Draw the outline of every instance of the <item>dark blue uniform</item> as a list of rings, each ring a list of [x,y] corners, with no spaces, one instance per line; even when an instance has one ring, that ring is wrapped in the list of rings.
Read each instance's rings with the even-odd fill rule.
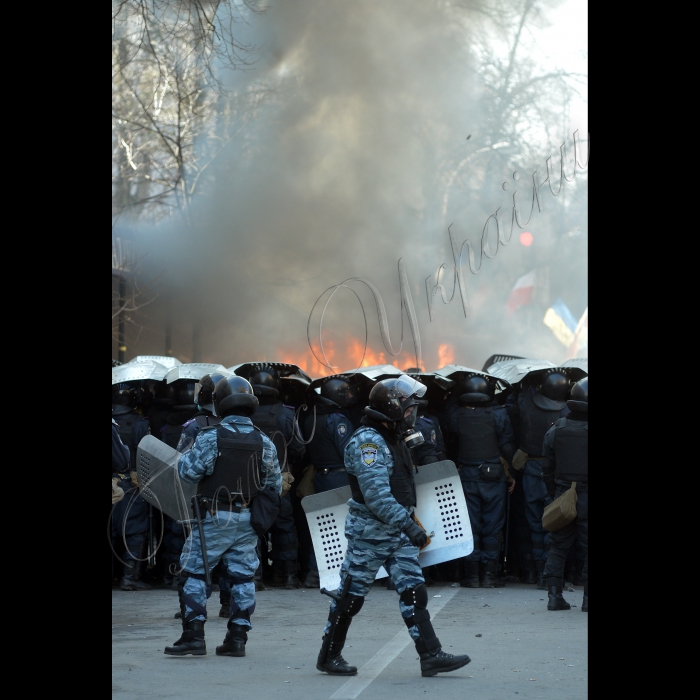
[[[425,441],[423,444],[411,449],[411,453],[415,464],[419,466],[430,463],[446,459],[446,450],[443,436],[437,418],[431,416],[419,415],[414,426],[415,430],[422,433]]]
[[[304,458],[305,448],[295,424],[295,409],[269,397],[259,396],[259,408],[251,417],[253,424],[265,433],[273,442],[276,448],[279,462],[282,472],[289,471]],[[272,547],[268,555],[267,541],[264,537],[260,539],[261,557],[263,566],[267,566],[268,557],[274,562],[291,562],[284,565],[296,577],[296,564],[292,563],[297,561],[299,544],[290,494],[286,493],[281,499],[280,511],[269,532]]]
[[[488,563],[497,561],[502,531],[505,523],[505,509],[507,489],[507,477],[500,458],[505,457],[507,461],[512,458],[514,437],[510,420],[504,407],[492,404],[452,406],[447,415],[449,429],[458,436],[457,464],[468,508],[474,543],[474,551],[467,557],[467,561]]]
[[[535,562],[546,562],[550,534],[541,526],[544,509],[551,501],[542,479],[543,442],[546,433],[555,422],[569,412],[564,402],[556,402],[541,395],[535,396],[535,387],[526,387],[519,395],[517,401],[520,427],[518,444],[521,451],[529,455],[523,469],[522,485],[525,504],[525,512],[532,538],[532,555]]]
[[[353,435],[355,428],[350,420],[340,407],[317,405],[314,412],[310,411],[303,425],[304,438],[311,441],[307,444],[308,459],[315,467],[314,484],[316,494],[350,485],[346,469],[344,451]],[[314,550],[309,553],[309,571],[318,572],[318,567]]]
[[[145,554],[145,547],[149,526],[149,506],[131,482],[130,471],[136,471],[136,459],[137,447],[142,438],[150,432],[148,420],[134,410],[112,416],[118,426],[119,437],[130,452],[128,468],[123,471],[113,472],[112,476],[119,479],[118,486],[124,490],[125,497],[113,507],[111,523],[111,537],[114,544],[121,542],[125,549],[123,557],[127,562],[141,559]]]

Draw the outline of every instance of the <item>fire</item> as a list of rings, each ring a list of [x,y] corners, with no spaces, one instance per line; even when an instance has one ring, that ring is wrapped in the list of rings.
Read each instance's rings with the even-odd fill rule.
[[[281,362],[295,364],[313,378],[323,377],[364,367],[387,364],[393,365],[399,369],[405,370],[416,366],[415,355],[403,350],[396,358],[383,350],[378,352],[369,346],[365,347],[364,339],[351,338],[341,352],[332,341],[324,342],[324,349],[328,364],[332,365],[333,369],[329,369],[315,358],[324,359],[319,344],[313,344],[313,354],[308,347],[304,353],[294,353],[288,349],[279,351],[278,356]]]
[[[450,344],[446,343],[444,344],[440,344],[438,348],[438,354],[439,358],[438,369],[446,366],[447,365],[454,364],[455,356],[454,347]]]

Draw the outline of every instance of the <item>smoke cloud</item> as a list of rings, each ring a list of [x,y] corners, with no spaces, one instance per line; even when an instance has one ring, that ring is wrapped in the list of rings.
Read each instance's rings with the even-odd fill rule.
[[[164,274],[161,296],[144,310],[143,333],[128,342],[127,359],[138,354],[164,354],[168,323],[172,353],[184,361],[220,362],[226,366],[247,361],[296,361],[314,376],[329,372],[312,361],[307,342],[307,318],[322,291],[351,277],[366,278],[378,287],[386,304],[392,343],[398,347],[401,330],[398,260],[405,266],[418,319],[426,371],[451,362],[480,368],[487,356],[497,352],[563,360],[566,350],[542,322],[545,309],[560,296],[578,319],[587,304],[587,193],[584,183],[568,183],[558,199],[541,189],[542,212],[535,211],[526,230],[533,233],[533,245],[520,245],[517,225],[510,243],[492,259],[483,258],[481,272],[473,276],[463,257],[465,285],[471,308],[465,319],[458,288],[448,306],[435,296],[431,322],[426,295],[426,276],[432,289],[439,266],[446,264],[441,280],[449,297],[453,287],[453,262],[447,228],[451,223],[457,250],[468,237],[478,253],[483,224],[498,207],[508,208],[514,188],[502,189],[505,180],[518,188],[519,208],[530,209],[530,172],[544,172],[544,162],[575,129],[554,124],[556,145],[543,145],[541,161],[524,164],[490,160],[475,152],[494,145],[485,127],[484,92],[473,47],[476,35],[485,31],[485,23],[469,3],[457,7],[445,2],[297,0],[271,3],[265,15],[251,17],[245,38],[259,46],[253,68],[231,74],[229,87],[233,92],[266,91],[251,120],[213,165],[216,183],[195,200],[190,227],[175,219],[153,227],[141,225],[131,231],[138,252],[145,255],[142,275]],[[341,288],[325,312],[323,340],[333,364],[352,370],[364,343],[365,328],[359,303],[350,290]],[[403,350],[398,358],[391,357],[381,342],[374,300],[365,287],[354,284],[367,316],[370,364],[398,360],[400,367],[415,366],[414,347],[405,314]],[[508,318],[505,303],[516,278],[535,268],[539,270],[533,302]],[[456,167],[471,154],[475,155],[455,174]],[[311,328],[318,339],[318,314]],[[511,176],[516,168],[522,175],[516,183]]]

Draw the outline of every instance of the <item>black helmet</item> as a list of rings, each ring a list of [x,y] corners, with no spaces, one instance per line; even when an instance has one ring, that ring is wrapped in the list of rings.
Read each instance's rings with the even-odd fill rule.
[[[256,396],[271,396],[277,398],[279,395],[279,374],[275,368],[268,364],[264,364],[259,367],[257,372],[250,377],[250,383]]]
[[[173,384],[167,384],[165,378],[154,385],[154,394],[153,405],[162,406],[170,408],[175,404],[175,388]]]
[[[411,406],[418,405],[417,399],[425,394],[427,387],[420,382],[402,373],[399,377],[389,378],[376,383],[369,394],[369,406],[365,407],[365,412],[369,417],[379,421],[396,422],[403,420],[405,411]]]
[[[571,386],[570,380],[562,373],[558,371],[553,371],[546,374],[542,379],[539,391],[542,395],[554,401],[565,401],[568,397]]]
[[[357,393],[354,387],[347,381],[339,378],[333,378],[321,385],[320,396],[326,399],[341,407],[347,407],[357,404]]]
[[[175,392],[174,403],[176,404],[173,406],[174,410],[191,410],[192,408],[196,408],[195,393],[195,387],[196,381],[192,379],[180,379],[172,382]]]
[[[140,391],[138,387],[131,383],[125,382],[112,385],[112,405],[114,414],[118,414],[127,413],[139,405]]]
[[[219,380],[215,387],[213,397],[215,412],[218,417],[224,417],[229,414],[251,416],[257,411],[259,404],[258,400],[254,394],[251,384],[244,377],[234,376]]]
[[[220,380],[225,378],[225,375],[218,373],[204,375],[197,383],[195,387],[194,399],[201,409],[214,413],[213,396],[214,390],[216,385]]]
[[[567,401],[567,407],[573,412],[588,412],[588,377],[586,376],[573,385],[573,389],[572,387],[570,400]]]
[[[494,392],[494,387],[485,377],[475,374],[465,376],[460,387],[462,392],[459,398],[461,403],[485,403],[493,400]]]

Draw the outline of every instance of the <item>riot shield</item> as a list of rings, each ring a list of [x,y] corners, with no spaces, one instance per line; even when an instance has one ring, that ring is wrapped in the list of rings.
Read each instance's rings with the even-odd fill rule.
[[[168,369],[163,365],[157,362],[149,360],[141,362],[133,362],[122,364],[112,368],[112,385],[125,382],[136,381],[151,380],[160,381],[167,375]]]
[[[420,467],[415,479],[417,496],[416,516],[431,538],[431,543],[421,551],[418,558],[420,565],[424,567],[466,556],[473,551],[474,545],[468,512],[458,472],[453,462],[447,460]],[[319,571],[320,586],[332,590],[337,589],[340,583],[339,572],[346,553],[347,543],[344,533],[345,519],[349,510],[347,502],[351,497],[351,488],[348,486],[303,498],[301,503],[307,517]],[[385,578],[388,574],[382,566],[377,573],[376,579]]]
[[[140,442],[137,449],[137,456],[136,460],[140,493],[147,502],[156,507],[169,516],[176,520],[183,520],[191,518],[190,505],[192,496],[196,493],[197,486],[186,482],[180,479],[177,469],[177,462],[182,455],[176,450],[152,435],[146,435]]]

